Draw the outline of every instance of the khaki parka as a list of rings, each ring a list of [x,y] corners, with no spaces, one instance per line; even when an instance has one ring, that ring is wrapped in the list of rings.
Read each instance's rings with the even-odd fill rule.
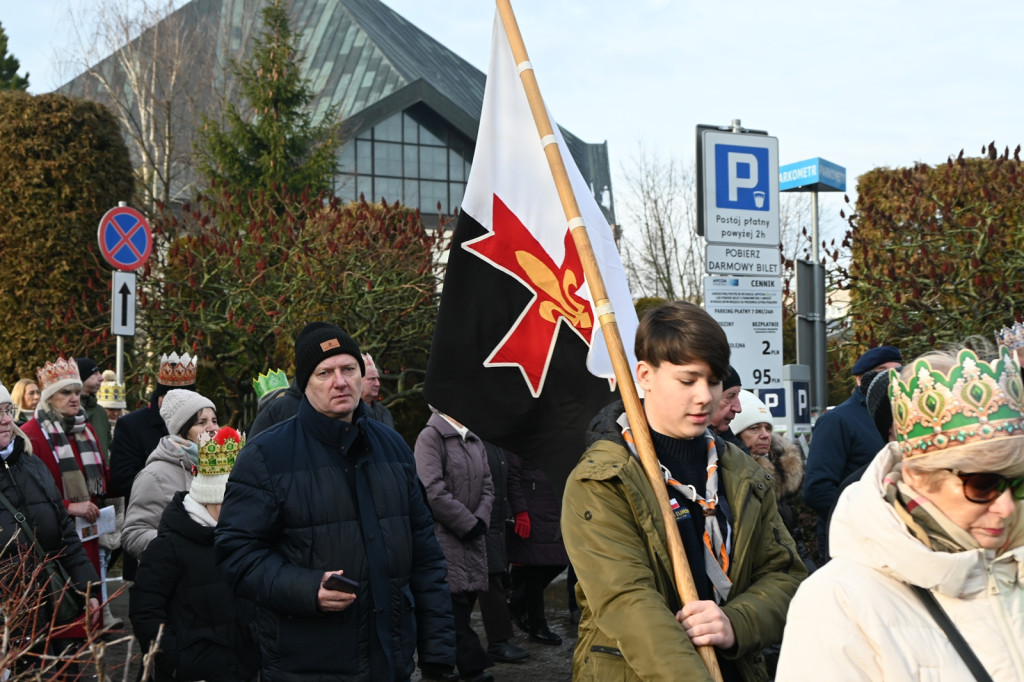
[[[630,455],[620,440],[596,440],[582,457],[566,483],[563,501],[562,526],[566,547],[579,580],[576,590],[582,613],[573,666],[575,680],[711,680],[700,657],[674,616],[681,607],[673,582],[664,524],[655,498],[637,458]],[[717,652],[720,659],[732,659],[744,680],[768,680],[762,649],[781,640],[789,603],[807,572],[779,515],[770,476],[739,448],[716,439],[720,460],[721,483],[733,514],[731,562],[727,573],[733,584],[729,600],[721,606],[735,632],[736,643],[730,650]]]

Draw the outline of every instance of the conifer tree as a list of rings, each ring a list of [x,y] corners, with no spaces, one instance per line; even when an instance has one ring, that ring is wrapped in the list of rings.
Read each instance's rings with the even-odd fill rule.
[[[212,181],[224,183],[233,191],[285,189],[294,194],[306,189],[315,193],[328,188],[336,167],[335,154],[338,144],[335,107],[330,108],[320,122],[314,122],[309,106],[313,99],[313,93],[300,71],[302,59],[298,46],[300,36],[290,28],[287,12],[280,0],[276,0],[261,11],[263,31],[256,40],[253,55],[246,63],[233,63],[244,105],[228,102],[223,126],[205,117],[198,150],[201,170]]]
[[[18,75],[17,71],[20,67],[19,60],[7,52],[8,42],[8,38],[3,28],[2,22],[0,24],[0,90],[17,90],[26,91],[29,83],[27,72],[24,77]]]

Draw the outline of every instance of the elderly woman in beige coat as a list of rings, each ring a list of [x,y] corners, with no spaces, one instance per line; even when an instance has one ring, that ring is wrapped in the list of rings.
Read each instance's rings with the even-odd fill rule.
[[[979,360],[971,350],[958,353],[929,353],[906,367],[889,385],[897,438],[877,455],[860,481],[850,486],[838,502],[830,527],[832,561],[802,584],[789,610],[777,680],[1024,680],[1024,452],[1024,389],[1017,360],[1006,350],[992,363]],[[958,630],[967,647],[953,646],[948,628]],[[946,615],[952,623],[939,625]]]

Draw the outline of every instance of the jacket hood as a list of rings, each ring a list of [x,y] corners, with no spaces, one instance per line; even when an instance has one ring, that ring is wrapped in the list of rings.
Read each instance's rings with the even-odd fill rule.
[[[1017,503],[1016,523],[1011,536],[1010,549],[997,557],[994,552],[980,549],[951,553],[932,551],[915,537],[885,498],[884,478],[896,465],[898,461],[894,444],[887,444],[875,457],[860,480],[848,487],[837,503],[829,529],[830,549],[833,557],[841,557],[873,568],[902,582],[936,590],[949,597],[965,597],[986,588],[989,568],[1000,581],[1020,583],[1024,576],[1024,504]]]
[[[184,465],[187,469],[191,469],[192,463],[186,450],[179,444],[175,441],[173,436],[163,436],[154,450],[149,456],[146,461],[147,466],[155,462],[165,462],[178,465],[179,464]]]
[[[624,411],[624,403],[620,400],[611,403],[606,406],[593,418],[588,426],[586,436],[586,446],[589,447],[599,440],[606,440],[624,446],[624,442],[621,435],[621,427],[615,422]]]
[[[754,460],[770,475],[774,490],[778,499],[797,493],[801,488],[804,475],[804,463],[802,453],[797,445],[776,434],[772,434],[769,455],[762,457],[755,457]]]

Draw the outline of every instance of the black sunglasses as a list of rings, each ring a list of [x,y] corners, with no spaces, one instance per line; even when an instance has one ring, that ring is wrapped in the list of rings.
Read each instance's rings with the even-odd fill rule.
[[[985,504],[993,502],[1009,487],[1012,491],[1013,497],[1017,500],[1024,500],[1024,476],[1011,479],[995,473],[965,473],[955,469],[948,469],[962,481],[964,497],[972,503]]]

